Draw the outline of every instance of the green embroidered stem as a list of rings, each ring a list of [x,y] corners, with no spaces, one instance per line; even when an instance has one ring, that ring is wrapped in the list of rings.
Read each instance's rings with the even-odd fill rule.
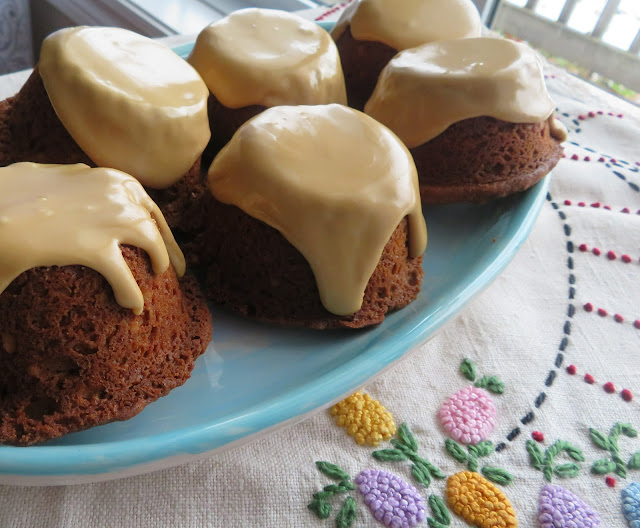
[[[448,510],[443,500],[438,496],[432,494],[429,496],[428,501],[430,507],[433,513],[433,518],[428,519],[429,526],[449,526],[451,521],[450,515]],[[432,524],[431,521],[433,521],[437,524]]]
[[[577,476],[580,470],[580,466],[574,462],[555,466],[555,458],[560,454],[564,452],[573,460],[582,462],[585,460],[582,451],[568,442],[562,440],[558,440],[543,453],[540,447],[532,440],[528,440],[526,444],[526,448],[529,454],[531,463],[534,468],[542,471],[545,479],[550,483],[554,474],[560,478],[568,478]]]
[[[460,444],[451,439],[445,439],[445,448],[448,453],[457,461],[461,463],[468,463],[469,456],[464,450]]]
[[[355,519],[356,515],[356,504],[355,500],[351,497],[347,497],[342,506],[339,512],[336,517],[336,528],[349,528],[353,523]]]
[[[503,394],[505,389],[504,384],[497,376],[484,376],[474,384],[479,388],[485,389],[495,394]]]
[[[375,451],[371,454],[376,460],[393,462],[410,460],[413,464],[411,469],[413,477],[421,484],[425,487],[429,486],[433,478],[443,479],[447,476],[438,468],[427,460],[420,457],[417,453],[419,446],[417,440],[406,423],[402,423],[397,430],[397,434],[398,438],[391,439],[390,442],[395,449],[384,449]]]
[[[466,357],[462,362],[460,369],[461,372],[466,379],[472,382],[476,381],[476,369],[474,364]]]
[[[631,424],[618,422],[612,427],[608,436],[590,427],[590,437],[597,447],[609,451],[612,459],[600,459],[593,463],[590,471],[595,474],[604,475],[613,472],[622,478],[626,478],[628,474],[627,468],[632,469],[640,469],[640,451],[633,454],[627,463],[622,459],[618,442],[620,435],[622,434],[630,438],[638,436],[638,431]]]
[[[323,491],[314,493],[312,502],[307,505],[308,509],[314,513],[320,519],[326,519],[331,515],[332,507],[328,500],[335,495],[347,493],[355,489],[355,485],[351,481],[349,475],[338,466],[329,462],[317,461],[316,466],[320,472],[326,476],[335,480],[339,480],[338,484],[330,484],[324,487]],[[347,497],[336,519],[337,526],[341,528],[348,528],[352,523],[355,516],[355,502],[351,497]],[[348,502],[347,510],[353,508],[352,518],[349,522],[350,515],[348,510],[343,513]],[[339,522],[344,524],[338,524]]]

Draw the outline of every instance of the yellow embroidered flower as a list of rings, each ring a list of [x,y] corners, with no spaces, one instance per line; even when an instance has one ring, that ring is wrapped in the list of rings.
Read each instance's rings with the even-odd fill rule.
[[[518,525],[513,508],[503,492],[476,472],[464,471],[453,475],[447,480],[446,493],[447,501],[450,508],[468,523],[480,528],[491,528],[495,527],[506,528],[516,528]]]
[[[370,395],[359,391],[333,406],[330,410],[331,416],[336,416],[338,425],[346,428],[348,434],[354,437],[357,444],[362,445],[378,446],[381,441],[388,441],[396,433],[396,426],[390,413],[376,400],[372,399]]]

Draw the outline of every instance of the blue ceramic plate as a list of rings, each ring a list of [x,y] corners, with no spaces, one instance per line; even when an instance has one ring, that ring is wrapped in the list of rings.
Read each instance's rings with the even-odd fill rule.
[[[325,332],[283,329],[246,321],[218,310],[213,310],[214,338],[206,353],[198,359],[190,381],[148,407],[133,419],[94,428],[38,446],[23,448],[0,446],[0,484],[62,484],[99,481],[161,469],[199,458],[217,450],[253,440],[284,425],[298,421],[349,394],[427,340],[497,276],[512,258],[529,233],[545,199],[549,177],[528,191],[484,206],[460,205],[424,208],[430,239],[424,261],[425,277],[421,294],[411,305],[388,316],[380,326],[370,330]]]

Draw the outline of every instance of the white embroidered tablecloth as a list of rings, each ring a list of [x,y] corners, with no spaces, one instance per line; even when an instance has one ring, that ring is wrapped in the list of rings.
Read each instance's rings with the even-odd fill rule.
[[[499,278],[436,337],[342,405],[343,420],[360,403],[373,422],[397,425],[396,435],[375,447],[358,443],[328,410],[249,445],[170,470],[99,484],[42,488],[0,486],[0,527],[291,527],[462,526],[480,522],[488,500],[502,504],[504,526],[538,526],[609,527],[640,526],[640,375],[640,110],[549,65],[547,82],[561,119],[571,131],[564,156],[554,172],[547,201],[527,242]],[[438,418],[466,403],[466,432],[453,422]],[[24,77],[0,78],[3,97],[15,90]],[[467,501],[466,513],[445,506],[447,489],[460,505]],[[484,442],[470,447],[461,443],[473,437]],[[366,423],[358,432],[367,435]],[[473,485],[478,495],[469,495]]]

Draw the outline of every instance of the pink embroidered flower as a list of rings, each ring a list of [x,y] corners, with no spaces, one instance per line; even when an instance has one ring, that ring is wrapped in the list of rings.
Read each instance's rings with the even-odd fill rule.
[[[439,418],[445,430],[453,439],[462,443],[475,445],[486,439],[495,426],[496,414],[495,406],[491,397],[485,390],[472,386],[468,386],[455,394],[445,401],[438,413]]]

